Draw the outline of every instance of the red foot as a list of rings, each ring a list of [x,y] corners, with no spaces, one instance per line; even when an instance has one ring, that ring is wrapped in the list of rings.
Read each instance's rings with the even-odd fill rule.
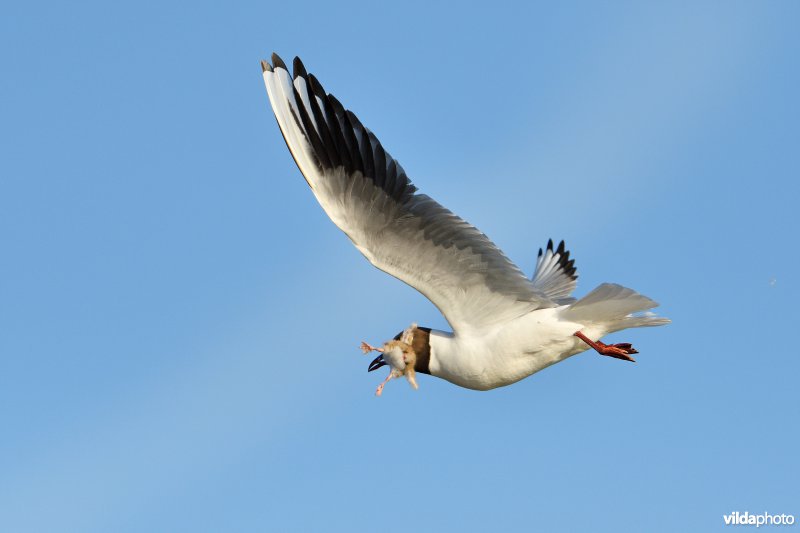
[[[634,349],[630,343],[621,343],[610,345],[608,345],[599,341],[592,341],[578,330],[574,335],[581,339],[594,349],[601,355],[607,356],[623,360],[634,362],[636,361],[629,355],[638,353],[638,351]]]

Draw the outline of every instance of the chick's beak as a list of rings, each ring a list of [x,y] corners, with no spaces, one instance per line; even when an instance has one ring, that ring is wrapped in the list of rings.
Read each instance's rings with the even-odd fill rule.
[[[383,353],[373,360],[370,364],[368,368],[368,372],[374,371],[375,370],[387,364],[383,357]]]

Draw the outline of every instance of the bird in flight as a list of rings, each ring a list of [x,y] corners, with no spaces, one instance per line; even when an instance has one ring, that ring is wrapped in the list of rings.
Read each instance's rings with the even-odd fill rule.
[[[432,375],[469,389],[486,390],[509,385],[580,352],[593,348],[601,355],[628,361],[638,352],[629,343],[605,344],[598,339],[625,328],[665,325],[671,321],[646,311],[658,305],[655,301],[619,284],[603,283],[578,301],[570,296],[576,286],[576,269],[562,240],[556,247],[551,240],[539,253],[535,272],[530,280],[483,233],[426,195],[418,192],[399,163],[384,148],[377,138],[308,72],[299,58],[294,59],[292,73],[276,53],[269,61],[261,61],[263,76],[272,109],[292,157],[324,211],[374,266],[415,288],[437,307],[452,328],[450,332],[412,325],[378,348],[362,341],[363,353],[380,352],[369,365],[368,372],[388,365],[390,373],[375,391],[380,396],[387,381],[404,376],[416,390],[416,373]]]

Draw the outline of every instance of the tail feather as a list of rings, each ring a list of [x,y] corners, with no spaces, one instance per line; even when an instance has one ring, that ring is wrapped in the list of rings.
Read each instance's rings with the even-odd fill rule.
[[[656,316],[652,313],[634,314],[646,311],[658,306],[657,302],[630,289],[617,284],[605,283],[597,287],[587,295],[565,310],[564,317],[576,322],[613,325],[614,330],[636,327],[658,326],[670,323],[669,319]]]

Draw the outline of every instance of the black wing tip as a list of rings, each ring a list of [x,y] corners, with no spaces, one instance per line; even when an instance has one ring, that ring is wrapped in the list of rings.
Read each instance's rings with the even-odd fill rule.
[[[276,54],[278,53],[273,53],[271,57],[273,66],[273,68],[281,68],[287,71],[288,73],[288,69],[286,65],[282,59]]]
[[[359,171],[371,180],[389,196],[400,203],[407,201],[417,190],[410,182],[400,166],[391,159],[376,136],[364,126],[355,114],[346,108],[332,95],[327,93],[315,75],[308,72],[300,58],[296,56],[292,62],[292,79],[303,78],[306,83],[300,88],[293,86],[299,116],[294,117],[304,131],[320,169],[332,169],[342,166],[349,172]],[[281,69],[290,72],[285,63],[275,52],[271,57],[272,62],[262,61],[263,72]],[[307,92],[309,105],[298,95],[298,90]],[[394,171],[390,171],[390,164],[394,162]]]
[[[272,66],[265,60],[261,60],[262,73],[265,72],[272,72]]]
[[[557,247],[554,247],[553,239],[549,239],[547,244],[546,251],[559,255],[558,263],[561,270],[573,280],[577,280],[578,277],[576,273],[577,269],[575,266],[575,260],[569,258],[570,252],[566,250],[566,245],[564,240],[560,241]],[[540,247],[538,257],[543,256],[543,251]]]
[[[346,110],[347,115],[353,127],[357,129],[365,130],[365,129],[358,118],[352,111],[348,110]]]
[[[293,79],[300,77],[307,78],[308,75],[305,67],[300,58],[296,56],[293,61]]]
[[[333,94],[329,94],[328,97],[331,103],[336,107],[340,108],[344,111],[344,107],[341,103]]]
[[[571,278],[572,280],[576,280],[578,279],[578,275],[576,273],[576,268],[574,265],[574,260],[568,263],[564,266],[564,270],[565,274]]]
[[[337,116],[343,119],[346,118],[346,111],[344,107],[339,100],[336,99],[333,94],[328,94],[328,100],[331,104]]]
[[[319,97],[324,100],[327,96],[324,89],[322,85],[319,81],[314,74],[308,74],[307,78],[312,91]]]
[[[570,277],[573,280],[577,280],[578,276],[576,274],[576,267],[574,266],[575,260],[569,258],[571,252],[566,251],[565,242],[563,239],[559,244],[557,253],[560,253],[559,264],[566,275]]]

